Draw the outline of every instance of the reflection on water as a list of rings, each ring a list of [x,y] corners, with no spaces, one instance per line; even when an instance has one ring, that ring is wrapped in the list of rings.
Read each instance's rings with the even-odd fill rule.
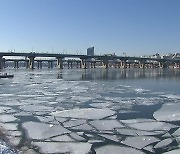
[[[60,72],[58,72],[58,79],[83,80],[96,80],[103,79],[108,80],[127,79],[131,79],[150,78],[164,78],[178,80],[180,79],[180,70],[178,69],[87,69],[83,70],[68,70],[67,72],[63,70],[60,70]],[[74,75],[69,75],[72,73]]]

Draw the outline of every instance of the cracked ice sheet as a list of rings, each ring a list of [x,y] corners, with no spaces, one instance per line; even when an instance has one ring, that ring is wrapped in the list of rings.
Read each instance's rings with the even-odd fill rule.
[[[159,132],[153,131],[146,131],[133,129],[123,128],[119,128],[121,129],[116,129],[119,134],[131,136],[151,136],[160,135],[164,133],[164,131]]]
[[[61,135],[66,133],[70,133],[70,131],[59,125],[55,125],[42,123],[36,122],[26,122],[22,124],[22,126],[27,132],[29,138],[36,139],[46,139],[54,136]]]
[[[120,121],[114,120],[96,120],[94,121],[93,121],[88,122],[98,130],[113,130],[115,128],[119,128],[126,127],[119,122]]]
[[[61,117],[69,117],[83,119],[102,119],[106,117],[114,115],[115,113],[114,111],[107,109],[101,109],[87,108],[83,109],[85,108],[81,109],[75,109],[60,111],[52,112],[51,114],[55,116],[56,118],[56,116]]]
[[[78,119],[80,120],[71,120],[63,123],[63,126],[66,127],[72,127],[84,124],[86,123],[86,120],[82,120]]]
[[[180,136],[180,128],[179,128],[171,135],[176,137],[179,136]]]
[[[138,150],[128,147],[124,147],[117,145],[119,146],[115,145],[106,145],[95,149],[96,153],[97,154],[111,154],[109,153],[116,154],[124,154],[122,153],[127,154],[144,154],[144,153]]]
[[[180,153],[180,149],[175,149],[177,150],[173,150],[168,152],[162,153],[165,154],[179,154]]]
[[[13,130],[18,130],[17,126],[19,125],[16,123],[7,123],[3,124],[5,123],[0,123],[0,126],[4,128],[6,130],[10,130],[15,131]]]
[[[20,109],[31,112],[39,112],[37,111],[42,112],[40,111],[44,112],[51,111],[55,108],[52,107],[40,105],[24,105],[26,106],[21,106]]]
[[[69,100],[75,101],[86,102],[90,100],[94,99],[94,97],[80,96],[74,95],[76,96],[71,96],[71,99]]]
[[[175,103],[173,104],[163,104],[163,106],[153,114],[154,118],[158,120],[159,121],[180,121],[180,103]]]
[[[26,103],[20,103],[22,102],[15,100],[18,98],[12,98],[12,100],[8,99],[4,99],[3,101],[2,98],[0,104],[10,106],[20,105],[24,105]]]
[[[0,122],[11,122],[16,120],[18,119],[13,116],[13,115],[3,114],[5,115],[0,115]]]
[[[145,122],[137,123],[127,124],[129,127],[140,130],[150,131],[161,130],[165,130],[169,131],[171,128],[175,128],[178,127],[178,126],[171,124],[163,122],[159,122],[153,121],[151,122]]]
[[[127,124],[135,123],[148,122],[152,122],[156,120],[152,119],[144,119],[140,118],[142,119],[134,119],[124,120],[120,120],[121,122]]]
[[[33,142],[32,144],[39,147],[40,148],[40,152],[43,153],[63,153],[80,154],[84,154],[91,153],[91,150],[92,144],[79,142],[75,143],[65,143],[49,142]]]
[[[144,136],[139,136],[141,137],[137,136],[139,137],[128,137],[123,141],[120,142],[122,143],[129,146],[139,149],[141,149],[153,143],[159,142],[160,140],[154,137]]]
[[[173,142],[173,139],[169,138],[168,138],[166,139],[165,139],[157,143],[154,147],[156,149],[160,148],[164,148],[169,147],[167,146]]]
[[[56,141],[67,142],[78,142],[76,141],[81,142],[85,142],[86,140],[86,139],[80,136],[76,133],[70,133],[72,134],[67,134],[55,137],[51,138],[52,141]]]

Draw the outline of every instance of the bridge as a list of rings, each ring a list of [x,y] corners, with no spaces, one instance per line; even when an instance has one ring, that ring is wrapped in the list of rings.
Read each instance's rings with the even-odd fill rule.
[[[160,58],[137,57],[118,56],[114,55],[96,55],[92,56],[88,55],[68,54],[64,54],[44,53],[37,53],[33,52],[27,53],[7,52],[0,52],[0,69],[1,69],[5,68],[6,64],[6,62],[11,61],[15,62],[14,63],[14,68],[18,68],[20,66],[18,65],[20,61],[24,62],[26,67],[32,69],[36,68],[35,67],[35,63],[37,63],[37,68],[42,68],[42,62],[48,62],[48,67],[51,68],[53,67],[53,63],[56,62],[56,67],[62,69],[65,65],[66,64],[69,68],[73,68],[73,64],[76,63],[77,68],[85,68],[85,69],[89,66],[95,68],[97,63],[101,67],[107,68],[106,69],[113,66],[113,67],[126,68],[130,67],[147,68],[155,68],[157,67],[162,68],[171,67],[176,68],[180,68],[180,59]],[[15,57],[17,58],[15,59],[11,59],[10,57]],[[46,58],[53,58],[55,59],[50,59],[48,60],[44,58]],[[18,59],[17,57],[19,57],[19,58],[24,57],[23,59]],[[40,57],[45,59],[37,59],[40,58]],[[73,59],[75,58],[78,59],[78,60]],[[66,60],[67,57],[68,60]]]

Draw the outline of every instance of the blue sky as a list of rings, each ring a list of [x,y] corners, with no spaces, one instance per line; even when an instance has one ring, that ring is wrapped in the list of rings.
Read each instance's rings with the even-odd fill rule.
[[[122,56],[124,52],[127,56],[150,55],[158,52],[162,54],[180,52],[180,0],[0,0],[0,52],[8,51],[12,49],[18,52],[31,52],[32,50],[37,52],[72,53],[79,53],[86,54],[86,49],[91,46],[95,46],[95,54],[114,53]]]

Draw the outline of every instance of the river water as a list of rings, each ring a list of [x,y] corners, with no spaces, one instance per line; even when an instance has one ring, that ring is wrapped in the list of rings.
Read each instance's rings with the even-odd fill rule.
[[[59,70],[55,68],[51,69],[38,69],[30,70],[22,68],[18,69],[5,68],[4,72],[10,72],[14,74],[14,78],[10,79],[0,79],[0,124],[5,131],[12,144],[25,153],[89,153],[105,154],[112,153],[114,154],[119,153],[169,153],[173,151],[179,153],[180,139],[180,69],[114,69],[116,68],[104,69],[99,68],[93,69],[67,69]]]

